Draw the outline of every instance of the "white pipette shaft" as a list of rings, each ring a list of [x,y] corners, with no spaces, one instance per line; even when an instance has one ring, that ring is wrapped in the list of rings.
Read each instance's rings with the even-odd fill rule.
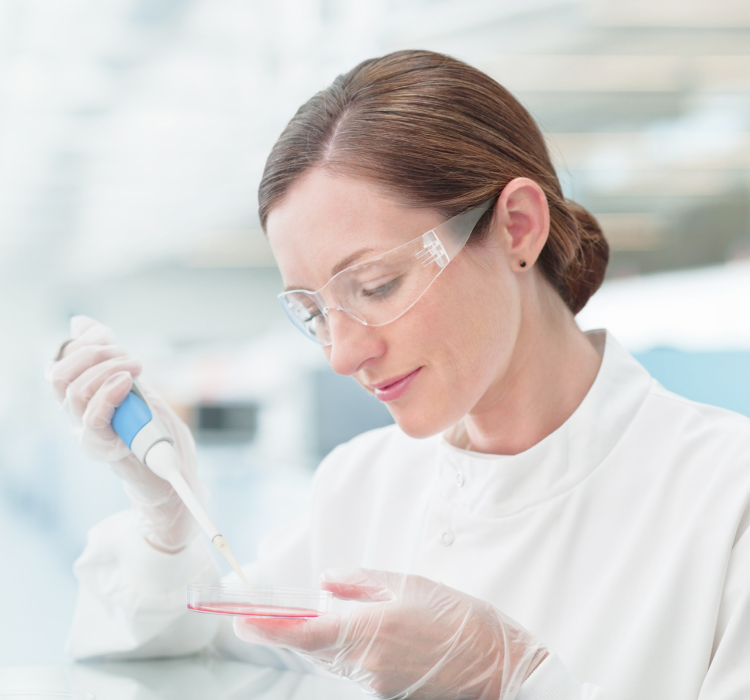
[[[166,441],[162,441],[155,444],[147,453],[144,460],[147,466],[159,476],[171,484],[185,505],[201,527],[211,540],[221,533],[208,514],[184,478],[179,467],[179,458],[172,444]]]
[[[168,481],[173,487],[187,508],[210,539],[215,548],[219,551],[242,581],[250,588],[250,585],[224,538],[184,478],[179,467],[179,459],[173,445],[165,439],[151,446],[144,458],[145,465],[161,477]]]

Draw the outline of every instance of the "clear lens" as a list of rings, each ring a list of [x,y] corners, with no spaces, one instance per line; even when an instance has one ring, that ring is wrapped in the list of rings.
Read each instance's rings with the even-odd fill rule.
[[[368,325],[380,326],[395,320],[409,309],[424,293],[443,269],[436,259],[427,258],[423,263],[418,256],[426,251],[422,236],[402,246],[363,263],[344,270],[330,281],[331,293],[337,303],[337,307],[365,320]]]
[[[449,262],[463,247],[475,225],[494,200],[489,200],[478,207],[455,217],[408,243],[345,269],[333,277],[323,288],[316,292],[297,290],[278,295],[285,312],[296,327],[318,344],[327,345],[331,343],[328,315],[330,309],[341,311],[366,325],[378,326],[387,324],[397,319],[412,307],[427,290]]]
[[[331,279],[326,287],[314,294],[298,291],[290,292],[280,296],[281,305],[293,323],[305,334],[319,344],[328,345],[331,341],[327,315],[329,307],[341,311],[367,325],[379,326],[392,322],[405,313],[425,292],[443,269],[438,260],[425,245],[424,235],[404,245],[346,269]]]
[[[284,311],[293,324],[306,335],[319,344],[326,345],[330,343],[326,315],[309,295],[303,292],[290,292],[279,296],[279,300]]]

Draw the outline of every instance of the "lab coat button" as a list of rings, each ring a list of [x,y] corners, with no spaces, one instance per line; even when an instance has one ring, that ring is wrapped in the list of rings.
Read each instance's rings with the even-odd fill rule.
[[[447,531],[442,534],[441,539],[442,544],[447,547],[453,543],[455,538],[453,532]]]
[[[464,486],[465,479],[464,481],[464,476],[462,472],[458,472],[456,476],[456,482],[459,488]]]

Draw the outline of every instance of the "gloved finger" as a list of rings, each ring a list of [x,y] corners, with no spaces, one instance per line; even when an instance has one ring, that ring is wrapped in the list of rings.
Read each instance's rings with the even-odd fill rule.
[[[126,371],[120,371],[108,378],[90,400],[81,418],[81,422],[86,426],[94,430],[100,430],[107,427],[111,422],[115,409],[125,400],[132,386],[133,379],[130,373]]]
[[[70,318],[70,326],[71,338],[76,339],[81,338],[84,334],[94,328],[98,328],[101,335],[102,339],[96,342],[103,343],[114,343],[114,335],[110,329],[93,318],[83,315],[77,315]]]
[[[140,359],[128,356],[123,357],[118,356],[95,365],[87,369],[69,385],[66,391],[66,396],[73,414],[78,418],[82,417],[91,399],[109,377],[123,371],[127,372],[134,378],[138,377],[142,370],[142,363]]]
[[[322,589],[332,592],[336,598],[366,602],[383,602],[394,600],[403,587],[405,575],[382,571],[359,568],[338,568],[324,571],[320,577],[320,584]]]
[[[57,361],[63,358],[68,350],[68,346],[72,343],[90,328],[101,324],[89,317],[79,315],[72,317],[70,322],[71,334],[71,338],[62,343],[52,361]],[[110,330],[111,339],[98,341],[98,344],[114,344],[114,339],[113,335]]]
[[[76,350],[86,345],[112,345],[116,343],[114,334],[110,328],[86,316],[76,316],[71,319],[71,338],[65,341],[61,346],[55,358],[55,362],[71,354]]]
[[[339,638],[340,626],[340,615],[328,614],[320,617],[307,619],[293,618],[234,617],[233,628],[236,636],[244,641],[288,648],[310,653],[335,646]]]
[[[86,370],[95,365],[115,357],[127,356],[127,351],[115,345],[86,345],[68,354],[61,360],[53,362],[48,366],[45,372],[45,378],[50,385],[58,401],[62,402],[65,398],[68,386]]]

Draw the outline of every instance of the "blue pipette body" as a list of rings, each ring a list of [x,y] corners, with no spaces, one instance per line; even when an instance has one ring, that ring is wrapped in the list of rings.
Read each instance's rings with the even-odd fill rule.
[[[111,423],[114,430],[130,449],[136,435],[153,419],[153,413],[145,400],[139,396],[140,392],[131,391],[121,405],[116,408]]]
[[[168,481],[174,488],[189,510],[212,541],[221,534],[185,480],[180,469],[178,456],[174,448],[174,441],[166,427],[151,406],[138,384],[134,382],[131,391],[121,405],[115,409],[111,424],[117,434],[141,462],[149,468],[158,476]]]

